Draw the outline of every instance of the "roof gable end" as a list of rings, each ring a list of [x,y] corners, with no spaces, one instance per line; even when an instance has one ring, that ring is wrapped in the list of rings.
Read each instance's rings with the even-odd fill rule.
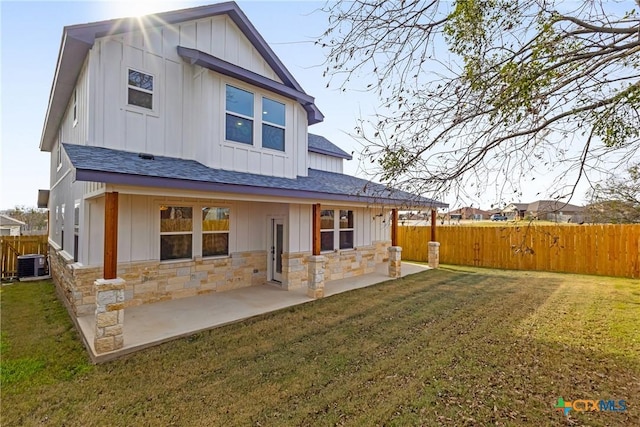
[[[97,38],[155,27],[174,24],[219,15],[227,15],[259,53],[286,87],[309,98],[302,103],[309,116],[309,124],[321,122],[324,117],[313,102],[313,98],[306,94],[300,85],[235,2],[231,1],[222,3],[154,14],[141,18],[134,17],[122,18],[69,26],[64,29],[46,115],[40,146],[41,151],[51,151],[53,144],[59,126],[81,70],[85,58]]]

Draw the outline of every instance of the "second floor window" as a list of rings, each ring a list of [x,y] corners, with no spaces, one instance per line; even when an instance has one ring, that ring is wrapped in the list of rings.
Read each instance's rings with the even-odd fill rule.
[[[264,148],[285,152],[286,107],[284,103],[271,99],[228,84],[224,86],[226,91],[225,106],[225,140]]]
[[[133,69],[128,69],[128,104],[151,110],[153,109],[153,100],[154,80],[153,76]]]
[[[262,102],[263,117],[262,115],[262,146],[264,147],[281,151],[285,151],[285,105],[279,102],[263,97]]]
[[[253,145],[253,130],[254,108],[254,95],[250,92],[228,85],[226,87],[226,116],[225,139],[231,141]]]

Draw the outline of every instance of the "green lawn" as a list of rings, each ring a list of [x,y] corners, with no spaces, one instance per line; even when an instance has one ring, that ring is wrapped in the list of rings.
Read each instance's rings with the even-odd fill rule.
[[[446,267],[291,308],[178,340],[98,366],[92,366],[50,282],[20,283],[1,287],[2,341],[2,426],[52,425],[87,426],[175,425],[186,426],[217,425],[357,425],[452,425],[560,425],[619,426],[640,425],[640,284],[633,280],[573,275]],[[570,412],[569,419],[553,408],[559,396],[566,400],[626,400],[626,412]]]

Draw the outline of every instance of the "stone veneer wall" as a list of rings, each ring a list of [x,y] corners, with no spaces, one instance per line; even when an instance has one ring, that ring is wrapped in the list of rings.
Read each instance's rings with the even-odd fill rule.
[[[388,254],[383,253],[390,246],[390,242],[374,242],[375,245],[358,247],[352,250],[343,250],[335,252],[323,253],[326,259],[325,270],[325,281],[329,281],[362,275],[374,272],[377,264],[384,262],[388,259]]]
[[[149,261],[118,264],[117,276],[126,280],[124,308],[150,303],[251,286],[266,283],[267,259],[267,251],[232,253],[230,257],[169,262]],[[76,316],[94,314],[96,305],[94,282],[102,277],[102,267],[85,267],[70,263],[52,248],[51,253],[51,269],[54,280],[71,307]]]
[[[72,259],[67,259],[62,255],[62,251],[49,244],[49,270],[54,282],[63,298],[76,316],[86,315],[95,313],[96,302],[94,288],[94,283],[97,279],[102,278],[103,271],[102,267],[79,267],[74,263]]]
[[[388,248],[392,242],[386,241],[376,241],[370,246],[364,246],[351,250],[344,250],[333,252],[321,253],[325,258],[325,281],[334,280],[366,274],[373,272],[377,264],[388,262]],[[304,252],[300,253],[283,253],[283,287],[289,290],[308,286],[308,260],[312,253]]]
[[[283,288],[289,290],[308,286],[308,259],[311,254],[310,252],[304,252],[300,253],[283,253],[282,258],[282,268]]]

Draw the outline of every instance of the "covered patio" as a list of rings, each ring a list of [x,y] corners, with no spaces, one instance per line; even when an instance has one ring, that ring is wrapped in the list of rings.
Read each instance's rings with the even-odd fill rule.
[[[97,353],[94,345],[96,330],[96,316],[92,315],[81,316],[76,319],[77,325],[91,358],[94,363],[105,362],[139,350],[192,334],[288,307],[313,301],[315,299],[308,296],[306,287],[289,291],[268,285],[255,286],[144,305],[125,309],[126,322],[124,324],[124,345],[120,349],[105,353]],[[387,264],[380,264],[374,273],[325,282],[324,295],[329,296],[368,286],[390,280]],[[403,262],[401,276],[413,274],[427,270],[428,266]]]

